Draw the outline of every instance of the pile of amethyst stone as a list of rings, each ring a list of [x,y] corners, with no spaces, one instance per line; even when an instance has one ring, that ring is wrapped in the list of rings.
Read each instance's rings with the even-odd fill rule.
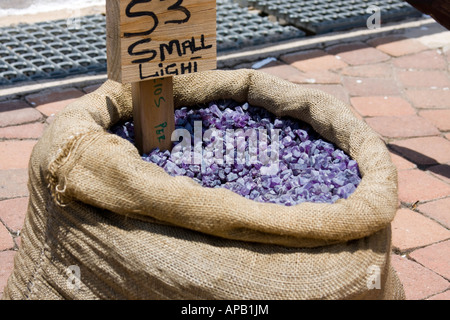
[[[190,134],[191,141],[187,144],[191,157],[183,159],[193,160],[197,155],[197,161],[180,161],[180,157],[175,157],[174,151],[163,151],[156,149],[142,156],[143,160],[157,164],[172,176],[188,176],[203,186],[211,188],[226,188],[244,197],[255,201],[290,206],[305,202],[332,203],[342,198],[346,199],[354,192],[361,180],[357,163],[331,143],[325,141],[307,124],[291,118],[278,118],[263,108],[252,106],[247,103],[241,104],[231,100],[224,100],[190,108],[185,107],[175,110],[175,119],[176,129],[183,129]],[[241,139],[227,140],[223,138],[233,132],[267,132],[266,144],[252,145],[257,148],[251,149],[249,135]],[[113,127],[109,130],[134,144],[133,122],[126,122]],[[216,135],[209,139],[195,140],[196,129],[200,124],[202,136],[209,129],[213,129],[222,134],[222,140]],[[225,144],[223,148],[216,149],[216,153],[221,151],[223,157],[206,157],[208,151],[214,150],[211,143]],[[181,138],[173,143],[174,148],[186,138]],[[266,162],[269,157],[277,162]],[[274,131],[278,135],[270,135]],[[266,157],[263,159],[263,149]],[[236,158],[241,155],[240,161]],[[232,146],[237,151],[231,150]],[[223,161],[214,160],[219,158]]]

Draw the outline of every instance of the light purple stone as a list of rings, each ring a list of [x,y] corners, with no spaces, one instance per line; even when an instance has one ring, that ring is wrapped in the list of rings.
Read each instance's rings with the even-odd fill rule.
[[[207,105],[194,108],[183,107],[175,110],[175,127],[186,129],[193,135],[195,121],[203,121],[203,133],[211,127],[219,130],[234,129],[258,129],[267,130],[269,146],[259,145],[259,157],[264,150],[269,158],[273,149],[270,133],[273,129],[280,129],[279,153],[274,153],[279,159],[278,166],[268,167],[259,161],[244,164],[232,163],[213,163],[198,165],[186,163],[176,164],[170,160],[170,152],[154,149],[147,155],[142,156],[142,160],[154,163],[162,167],[172,176],[185,175],[205,187],[212,188],[218,187],[228,189],[254,201],[276,203],[281,205],[290,206],[306,202],[320,202],[333,203],[342,198],[346,199],[354,192],[361,180],[357,163],[342,151],[329,142],[324,140],[307,124],[290,118],[277,118],[264,109],[252,106],[247,103],[242,104],[229,100],[212,102]],[[134,128],[132,120],[112,127],[110,131],[134,144]],[[249,160],[248,143],[241,143],[238,148]],[[206,141],[200,147],[206,148]],[[251,160],[259,160],[258,156]],[[191,146],[192,153],[195,147]]]

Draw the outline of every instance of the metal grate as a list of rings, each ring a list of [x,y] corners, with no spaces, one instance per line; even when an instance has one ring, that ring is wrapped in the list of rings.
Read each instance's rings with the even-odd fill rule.
[[[272,0],[268,1],[256,0],[217,0],[217,41],[218,53],[242,49],[253,46],[304,37],[306,31],[310,33],[323,33],[348,28],[365,26],[368,15],[365,11],[371,5],[378,5],[381,9],[383,21],[419,16],[420,12],[401,0],[387,0],[383,1],[363,0],[336,1],[332,0]],[[54,21],[0,28],[0,86],[10,85],[38,80],[64,78],[73,75],[84,75],[104,73],[107,67],[106,46],[106,19],[104,15],[94,15],[79,18],[76,22],[71,24],[66,20]],[[288,22],[288,25],[281,24],[250,10],[247,6],[252,6],[267,15],[273,15]]]
[[[235,0],[243,6],[251,6],[259,10],[265,14],[274,16],[279,19],[282,19],[289,24],[313,34],[321,34],[334,31],[338,31],[358,27],[363,27],[367,25],[367,20],[374,13],[366,10],[371,6],[375,6],[379,8],[381,15],[382,22],[389,22],[411,17],[419,17],[423,14],[414,8],[406,2],[402,0],[386,0],[382,1],[368,0],[350,0],[344,1],[330,0]]]
[[[81,74],[86,75],[106,72],[107,65],[106,48],[106,18],[102,15],[81,17],[76,24],[68,24],[68,20],[62,20],[10,27],[0,29],[0,85],[12,85],[20,82],[62,78]],[[217,0],[217,44],[219,52],[223,51],[239,49],[259,44],[270,43],[293,38],[302,37],[305,33],[293,27],[284,27],[249,11],[230,0]]]
[[[290,39],[304,37],[305,33],[297,28],[290,26],[282,26],[279,24],[271,21],[266,17],[262,17],[255,13],[250,12],[247,8],[242,8],[231,0],[217,0],[217,41],[218,51],[222,51],[240,49],[251,46],[277,42]]]
[[[30,81],[66,77],[70,75],[96,73],[106,71],[106,38],[105,31],[106,21],[104,16],[99,15],[79,18],[80,28],[73,26],[68,26],[66,20],[39,23],[30,25],[20,25],[13,27],[2,28],[0,35],[0,85],[13,84],[24,81]]]

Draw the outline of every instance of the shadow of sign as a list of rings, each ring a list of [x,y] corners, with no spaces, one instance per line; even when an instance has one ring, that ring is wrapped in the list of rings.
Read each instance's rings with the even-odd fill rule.
[[[417,165],[418,169],[425,171],[429,171],[439,175],[445,178],[450,179],[450,166],[446,164],[442,164],[435,159],[423,154],[411,149],[400,146],[393,144],[389,144],[388,147],[393,153]]]

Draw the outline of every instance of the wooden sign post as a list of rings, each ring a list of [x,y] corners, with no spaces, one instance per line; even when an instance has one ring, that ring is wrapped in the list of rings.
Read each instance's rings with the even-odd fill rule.
[[[107,42],[108,78],[123,83],[132,83],[132,93],[136,145],[141,153],[147,153],[153,149],[170,150],[172,145],[171,136],[174,129],[173,76],[216,69],[216,0],[106,0]]]

